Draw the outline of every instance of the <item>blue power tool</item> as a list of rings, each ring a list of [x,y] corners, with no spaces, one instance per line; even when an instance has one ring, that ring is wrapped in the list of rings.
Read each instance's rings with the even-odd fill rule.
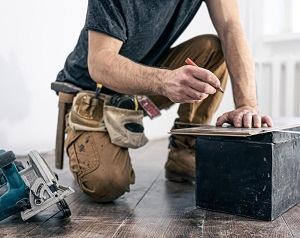
[[[6,189],[5,193],[0,198],[0,221],[14,214],[21,212],[21,216],[24,221],[49,207],[56,204],[63,213],[63,217],[69,217],[71,214],[69,207],[64,198],[75,192],[72,188],[63,186],[58,183],[58,177],[49,167],[45,161],[37,151],[32,151],[28,154],[29,158],[29,165],[26,169],[22,166],[16,166],[16,155],[11,151],[0,150],[0,167],[4,177],[0,179],[0,190]]]

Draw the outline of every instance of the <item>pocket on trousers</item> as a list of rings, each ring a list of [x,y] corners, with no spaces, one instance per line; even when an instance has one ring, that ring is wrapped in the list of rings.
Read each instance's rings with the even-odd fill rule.
[[[70,128],[70,129],[67,135],[66,142],[66,148],[69,158],[69,162],[71,171],[77,176],[84,176],[84,175],[92,172],[98,168],[100,163],[99,160],[99,156],[95,148],[96,148],[94,138],[95,134],[103,132],[95,132],[75,131]]]
[[[69,127],[68,127],[66,131],[67,131],[66,146],[66,151],[68,155],[70,168],[74,175],[76,174],[77,175],[80,171],[79,163],[77,158],[75,146],[74,144],[75,142],[80,136],[83,132],[76,132]]]
[[[143,120],[144,114],[143,110],[130,110],[108,105],[104,105],[104,111],[103,113],[105,125],[109,134],[112,143],[116,145],[121,147],[132,148],[138,148],[146,144],[148,140],[145,135],[144,132]]]

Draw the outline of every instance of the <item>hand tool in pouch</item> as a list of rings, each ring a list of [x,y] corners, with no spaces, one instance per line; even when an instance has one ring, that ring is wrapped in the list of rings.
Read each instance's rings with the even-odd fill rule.
[[[98,97],[100,93],[102,88],[102,84],[98,83],[97,82],[97,87],[95,91],[95,98],[99,98]]]

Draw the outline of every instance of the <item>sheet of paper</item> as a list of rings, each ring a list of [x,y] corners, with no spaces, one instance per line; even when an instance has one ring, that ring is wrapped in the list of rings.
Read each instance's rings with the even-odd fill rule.
[[[223,136],[250,136],[265,133],[272,131],[288,130],[296,127],[300,127],[300,118],[293,119],[289,119],[285,118],[286,119],[280,119],[274,120],[274,126],[270,128],[271,127],[264,126],[261,128],[236,128],[232,126],[227,124],[223,126],[205,125],[195,124],[191,124],[179,123],[181,124],[189,127],[190,128],[177,129],[173,129],[168,133],[173,134],[177,134],[196,135],[200,135]]]

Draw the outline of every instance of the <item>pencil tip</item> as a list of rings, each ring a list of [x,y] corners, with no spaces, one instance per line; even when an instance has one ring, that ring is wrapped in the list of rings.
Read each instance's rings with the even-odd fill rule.
[[[215,87],[216,90],[220,92],[224,93],[223,88],[222,90],[221,86],[219,86]]]

